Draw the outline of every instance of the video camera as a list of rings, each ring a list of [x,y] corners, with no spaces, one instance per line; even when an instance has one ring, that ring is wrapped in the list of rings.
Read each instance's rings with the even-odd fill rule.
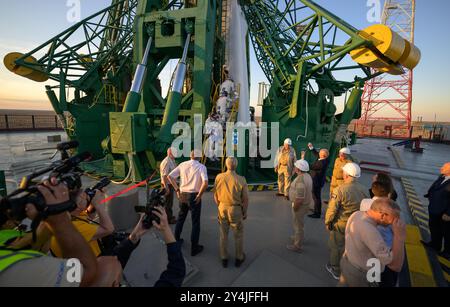
[[[146,206],[144,210],[140,209],[143,207],[136,207],[136,212],[141,213],[145,213],[144,219],[142,224],[145,229],[149,229],[153,227],[153,221],[159,224],[160,222],[160,218],[154,214],[156,207],[164,207],[166,202],[166,191],[164,188],[158,189],[151,189],[147,182],[146,199]]]
[[[105,177],[104,176],[98,183],[92,187],[86,189],[85,192],[88,197],[88,204],[90,204],[98,191],[100,191],[104,188],[111,184],[111,180],[109,178]],[[92,205],[90,205],[87,210],[88,213],[91,214],[96,212],[96,210],[94,206]]]
[[[83,153],[65,160],[60,160],[52,163],[50,167],[44,169],[36,172],[22,179],[19,189],[13,192],[0,201],[0,211],[9,218],[19,221],[27,218],[25,209],[27,204],[33,204],[40,214],[39,221],[53,215],[56,215],[66,211],[72,211],[76,208],[76,204],[72,200],[59,205],[47,206],[44,196],[39,191],[37,188],[41,183],[35,179],[49,173],[49,178],[55,177],[58,180],[65,183],[70,191],[75,191],[81,188],[81,179],[82,171],[78,170],[78,165],[82,162],[91,159],[90,153]]]

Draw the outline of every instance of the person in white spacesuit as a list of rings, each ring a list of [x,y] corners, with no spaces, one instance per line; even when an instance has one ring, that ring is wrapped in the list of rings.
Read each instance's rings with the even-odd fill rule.
[[[230,77],[228,77],[222,84],[220,90],[220,92],[227,92],[229,98],[232,99],[233,99],[236,93],[235,92],[235,85],[233,79]]]
[[[220,124],[221,122],[222,127],[225,127],[226,123],[228,120],[230,114],[229,113],[228,108],[229,104],[229,100],[228,95],[226,91],[222,91],[224,92],[221,92],[220,96],[216,103],[216,109],[219,116]]]
[[[208,151],[206,155],[211,161],[218,161],[219,159],[217,156],[217,151],[219,148],[219,143],[223,134],[222,129],[222,125],[220,124],[218,115],[214,112],[211,112],[208,117],[205,123],[205,135],[208,136],[207,145]]]

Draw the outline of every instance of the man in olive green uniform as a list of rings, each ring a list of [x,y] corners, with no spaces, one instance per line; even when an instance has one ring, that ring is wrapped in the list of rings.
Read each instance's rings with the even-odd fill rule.
[[[339,152],[339,157],[337,158],[335,162],[332,176],[332,180],[330,186],[330,199],[332,194],[335,188],[336,188],[344,183],[343,172],[343,168],[347,163],[351,163],[353,162],[357,163],[353,157],[351,156],[351,152],[349,148],[342,148]]]
[[[294,148],[292,148],[292,140],[287,138],[284,142],[284,146],[280,147],[277,154],[277,160],[275,168],[275,171],[278,175],[278,196],[284,196],[287,198],[289,197],[288,193],[291,183],[291,179],[293,175],[294,169],[294,164],[296,160],[296,153]]]
[[[312,190],[313,192],[313,182],[311,176],[308,174],[309,170],[309,163],[305,160],[300,160],[295,163],[295,171],[297,176],[290,186],[289,193],[289,199],[292,203],[293,227],[294,229],[293,244],[287,246],[287,249],[298,253],[302,252],[302,247],[304,239],[304,218],[311,205],[314,204]]]
[[[223,267],[227,267],[228,263],[228,254],[227,249],[229,228],[231,227],[234,233],[235,245],[235,266],[239,268],[245,259],[245,255],[243,251],[243,220],[247,219],[248,199],[248,188],[246,179],[235,172],[238,163],[236,158],[227,158],[226,162],[227,172],[220,174],[216,177],[214,189],[215,190],[214,197],[219,213],[218,218],[220,226],[220,253]]]
[[[347,163],[343,168],[344,183],[338,187],[334,189],[325,217],[325,223],[326,227],[330,232],[329,242],[330,254],[330,262],[326,267],[330,274],[337,280],[339,280],[340,272],[340,261],[345,248],[345,230],[347,221],[352,214],[359,210],[361,201],[367,197],[368,199],[367,188],[357,182],[357,178],[361,178],[361,169],[356,163]]]

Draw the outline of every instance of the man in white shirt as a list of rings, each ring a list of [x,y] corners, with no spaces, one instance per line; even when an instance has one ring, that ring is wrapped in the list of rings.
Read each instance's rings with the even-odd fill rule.
[[[190,161],[182,163],[171,172],[168,178],[177,194],[177,196],[180,201],[180,209],[178,219],[175,230],[175,238],[182,243],[181,235],[188,212],[191,211],[192,224],[191,241],[191,255],[195,256],[203,251],[204,247],[199,245],[201,206],[201,199],[208,186],[208,181],[207,170],[205,166],[198,161],[202,155],[201,151],[195,150],[191,152]],[[180,177],[180,186],[177,185],[176,179]]]
[[[399,207],[391,200],[387,198],[379,198],[373,202],[371,207],[368,212],[357,211],[348,220],[345,233],[345,251],[340,264],[341,269],[340,286],[361,287],[366,287],[378,284],[368,279],[367,273],[372,266],[370,260],[378,260],[381,266],[380,271],[380,277],[386,266],[396,272],[400,272],[404,262],[404,247],[406,236],[406,226],[399,218]],[[392,249],[386,244],[376,225],[392,225],[393,235]]]
[[[161,185],[166,191],[166,202],[165,207],[168,218],[169,224],[176,224],[176,219],[173,215],[173,202],[174,190],[172,186],[169,181],[168,176],[177,166],[174,156],[174,149],[170,148],[167,151],[167,157],[161,162],[160,167]]]

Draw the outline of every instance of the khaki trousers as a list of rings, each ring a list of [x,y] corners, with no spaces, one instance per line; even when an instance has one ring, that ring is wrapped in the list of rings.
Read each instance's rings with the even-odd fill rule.
[[[235,243],[235,255],[236,259],[242,260],[244,258],[243,249],[243,212],[241,206],[232,206],[224,204],[220,204],[218,210],[219,208],[219,214],[218,218],[220,227],[220,256],[222,260],[228,259],[228,235],[230,226],[233,232]]]
[[[340,274],[341,270],[340,269],[340,264],[342,256],[345,250],[345,234],[339,231],[334,230],[330,232],[328,246],[329,244],[330,252],[330,263],[333,269],[336,273]]]
[[[278,190],[280,194],[285,194],[283,195],[288,196],[289,190],[291,183],[291,176],[288,170],[288,166],[286,166],[280,165],[278,169]]]
[[[165,208],[169,223],[172,218],[173,220],[173,211],[174,193],[175,195],[173,187],[170,185],[168,185],[169,193],[169,194],[166,198]]]
[[[294,245],[301,248],[304,241],[304,220],[305,216],[308,212],[309,206],[308,204],[302,204],[296,213],[292,207],[293,223],[294,232],[293,243]],[[291,205],[294,206],[294,204]]]
[[[340,265],[341,265],[341,275],[338,287],[379,287],[378,283],[373,282],[373,283],[368,282],[367,277],[367,272],[360,269],[354,266],[349,262],[348,258],[344,255],[342,258]]]

